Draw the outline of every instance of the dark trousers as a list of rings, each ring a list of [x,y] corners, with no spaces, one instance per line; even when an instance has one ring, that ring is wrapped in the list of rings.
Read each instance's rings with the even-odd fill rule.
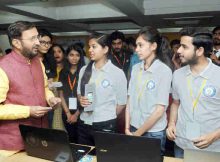
[[[85,123],[81,120],[79,120],[78,125],[78,143],[81,144],[93,146],[95,145],[94,136],[94,131],[110,132],[112,133],[116,132],[116,119],[112,119],[114,120],[110,120],[102,122],[96,122],[91,125],[83,124]]]
[[[77,140],[78,136],[78,124],[77,122],[72,124],[69,124],[67,121],[67,117],[65,113],[63,111],[62,113],[62,118],[64,125],[69,137],[69,141],[72,143],[78,143],[78,138]]]

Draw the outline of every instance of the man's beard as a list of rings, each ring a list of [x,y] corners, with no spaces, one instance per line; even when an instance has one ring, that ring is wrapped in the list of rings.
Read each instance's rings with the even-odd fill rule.
[[[117,54],[121,53],[122,49],[118,48],[114,49],[113,48],[113,52],[116,54]]]
[[[220,39],[214,38],[213,40],[213,44],[217,46],[218,45],[220,45]]]
[[[195,52],[191,59],[187,60],[188,61],[183,62],[183,64],[194,65],[196,65],[198,63],[198,59],[196,55],[196,54]]]
[[[38,53],[38,52],[36,48],[38,48],[38,46],[36,45],[32,47],[32,50],[36,49],[35,50],[35,52],[30,50],[25,47],[24,46],[21,52],[23,55],[24,56],[27,58],[32,59],[39,54]]]

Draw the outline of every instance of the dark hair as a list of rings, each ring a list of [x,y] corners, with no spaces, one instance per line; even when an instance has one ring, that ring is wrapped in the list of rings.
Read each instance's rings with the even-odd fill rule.
[[[125,37],[123,33],[118,31],[114,31],[113,34],[112,32],[109,38],[110,40],[110,42],[111,44],[113,40],[120,39],[124,42],[125,41]]]
[[[9,48],[5,50],[5,54],[7,54],[11,53],[12,49],[10,48]]]
[[[138,36],[142,36],[146,41],[153,43],[155,42],[157,45],[156,54],[156,58],[157,58],[168,66],[172,69],[173,69],[171,61],[169,57],[171,54],[171,50],[169,46],[169,42],[166,37],[162,37],[158,30],[152,27],[148,26],[144,27],[139,31]]]
[[[170,42],[170,46],[171,48],[175,45],[180,45],[180,40],[179,39],[175,39]]]
[[[220,26],[218,26],[214,28],[212,32],[213,34],[217,31],[220,30]]]
[[[136,47],[136,42],[134,37],[129,37],[125,39],[126,44],[129,45],[131,44],[132,45],[135,47]]]
[[[81,90],[81,95],[84,96],[85,87],[85,83],[86,85],[89,81],[91,77],[92,73],[92,65],[94,61],[90,61],[90,62],[87,66],[83,75],[81,79],[81,86],[80,84]],[[89,39],[96,39],[97,43],[101,45],[103,48],[107,46],[110,50],[109,45],[109,39],[107,35],[99,34],[94,34],[92,35],[91,35]],[[108,53],[107,54],[108,56]]]
[[[77,45],[81,47],[83,50],[84,46],[84,43],[82,41],[78,40],[79,41],[75,41],[74,40],[73,45]]]
[[[56,44],[56,43],[52,45],[48,52],[54,54],[53,48],[55,47],[59,47],[63,53],[65,57],[66,54],[64,49],[60,44]]]
[[[39,36],[43,37],[46,36],[48,36],[52,41],[52,35],[48,30],[44,29],[38,29]]]
[[[84,56],[85,51],[79,46],[75,44],[68,46],[66,52],[67,57],[71,51],[74,50],[78,52],[80,56],[80,59],[77,65],[77,76],[81,68],[85,65]],[[64,71],[68,73],[69,73],[69,68],[70,70],[71,64],[68,62],[70,61],[65,61],[64,64]]]
[[[187,27],[183,28],[180,32],[181,36],[189,36],[193,38],[192,43],[196,48],[198,48],[203,47],[204,49],[204,56],[208,57],[209,56],[211,51],[212,51],[213,46],[212,33],[208,30],[204,28],[196,27]]]
[[[66,54],[64,48],[59,44],[53,44],[49,50],[48,51],[48,55],[53,58],[54,63],[57,64],[56,61],[55,56],[54,58],[54,53],[53,48],[55,47],[59,47],[63,53],[63,58],[62,63],[65,64],[66,64],[67,60],[66,58]],[[57,68],[57,65],[56,66]]]
[[[14,23],[13,23],[9,26],[7,30],[7,34],[9,39],[9,42],[12,46],[12,41],[13,39],[17,39],[21,38],[22,34],[22,32],[23,32],[30,29],[34,28],[36,26],[32,23],[27,21],[18,21]]]

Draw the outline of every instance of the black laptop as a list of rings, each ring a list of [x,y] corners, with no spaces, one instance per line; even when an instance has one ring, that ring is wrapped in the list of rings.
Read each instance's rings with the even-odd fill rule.
[[[95,143],[97,159],[97,162],[162,162],[162,159],[160,149],[160,140],[158,139],[151,139],[143,137],[130,136],[119,134],[107,133],[99,132],[95,132],[94,137],[95,135]]]
[[[19,125],[20,130],[24,143],[25,147],[25,151],[26,151],[28,155],[36,157],[53,161],[58,162],[74,162],[78,161],[85,155],[89,153],[92,149],[92,148],[88,146],[84,146],[76,144],[71,143],[71,145],[69,142],[67,133],[65,131],[52,129],[40,128],[24,125]]]

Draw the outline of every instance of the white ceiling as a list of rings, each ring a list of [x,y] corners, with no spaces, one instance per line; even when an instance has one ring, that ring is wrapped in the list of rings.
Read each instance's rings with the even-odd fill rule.
[[[4,34],[9,24],[19,20],[25,20],[34,22],[38,27],[45,28],[54,33],[69,32],[74,32],[83,33],[105,31],[110,32],[116,29],[128,31],[136,31],[142,26],[149,25],[168,31],[175,31],[175,28],[180,28],[184,26],[199,26],[212,27],[220,25],[220,0],[0,0],[0,34]]]

